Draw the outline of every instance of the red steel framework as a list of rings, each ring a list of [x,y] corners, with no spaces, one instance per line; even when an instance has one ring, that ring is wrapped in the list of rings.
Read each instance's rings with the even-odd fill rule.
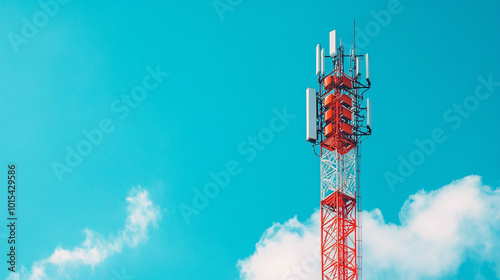
[[[357,279],[356,249],[356,199],[341,192],[337,191],[321,201],[321,223],[322,229],[321,233],[322,247],[322,271],[323,279]]]
[[[365,114],[367,107],[362,107],[363,99],[363,93],[370,88],[369,69],[368,60],[366,64],[366,86],[360,82],[359,62],[366,56],[356,55],[354,43],[349,53],[345,55],[345,50],[341,43],[336,47],[336,32],[332,31],[334,37],[330,39],[330,44],[335,47],[330,46],[330,56],[325,56],[323,49],[320,56],[321,62],[321,72],[317,69],[319,90],[316,94],[316,120],[317,138],[307,139],[320,149],[321,165],[321,246],[322,280],[348,280],[361,279],[361,201],[359,177],[360,149],[361,141],[371,134],[370,122],[366,120]],[[324,74],[324,58],[332,58],[333,69],[329,74]],[[344,68],[348,65],[350,69],[346,72]],[[318,44],[317,52],[321,48]]]

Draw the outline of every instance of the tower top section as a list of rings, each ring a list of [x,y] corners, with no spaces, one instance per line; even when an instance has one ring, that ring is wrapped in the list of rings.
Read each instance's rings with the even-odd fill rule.
[[[325,50],[318,43],[316,47],[316,74],[318,81],[318,89],[308,88],[306,92],[307,114],[306,140],[316,145],[320,145],[321,149],[326,149],[344,154],[354,149],[358,143],[371,134],[371,105],[369,101],[363,102],[363,95],[371,86],[369,54],[362,55],[357,54],[354,41],[350,50],[346,50],[342,43],[342,39],[337,37],[337,30],[329,32],[329,55],[325,55]]]

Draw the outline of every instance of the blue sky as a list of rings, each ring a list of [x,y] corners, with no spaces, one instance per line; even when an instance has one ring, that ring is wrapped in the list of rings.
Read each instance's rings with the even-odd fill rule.
[[[62,275],[52,266],[51,279],[119,279],[124,273],[139,279],[240,279],[238,261],[253,255],[262,234],[275,223],[282,223],[294,217],[305,222],[319,206],[319,162],[305,138],[305,88],[317,87],[314,62],[316,43],[328,44],[328,32],[335,29],[347,47],[352,43],[352,19],[356,19],[359,52],[370,52],[372,88],[367,94],[373,105],[374,133],[363,145],[362,175],[363,207],[367,212],[379,208],[387,224],[401,225],[400,210],[407,199],[421,190],[430,192],[470,175],[480,176],[482,184],[472,180],[475,186],[490,186],[492,197],[498,197],[500,158],[500,96],[500,60],[498,32],[500,26],[499,1],[456,1],[452,4],[433,1],[278,1],[274,2],[238,1],[123,2],[119,4],[99,1],[43,2],[2,2],[0,10],[0,64],[1,114],[3,147],[0,158],[5,170],[11,162],[17,165],[17,265],[30,271],[60,249],[71,250],[83,246],[87,228],[98,235],[100,244],[121,244],[119,250],[102,249],[107,258],[84,264],[80,259],[66,265]],[[495,262],[478,265],[473,253],[466,251],[457,269],[437,277],[415,279],[471,279],[479,275],[490,280],[495,274]],[[442,139],[410,172],[398,172],[399,166],[420,150],[416,142],[431,138],[436,128]],[[6,227],[0,230],[2,255],[7,254]],[[216,187],[213,173],[228,179],[225,187]],[[197,192],[209,188],[211,198],[197,200]],[[86,154],[79,159],[67,155],[79,149]],[[388,172],[400,177],[396,183],[387,180]],[[10,275],[4,263],[0,276],[4,278]],[[7,209],[6,199],[0,201],[1,208]],[[93,134],[94,144],[85,134]]]

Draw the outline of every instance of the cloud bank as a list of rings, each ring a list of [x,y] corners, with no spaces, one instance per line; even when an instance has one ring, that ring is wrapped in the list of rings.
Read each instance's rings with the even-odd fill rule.
[[[479,176],[468,176],[434,191],[428,192],[422,191],[410,196],[401,209],[399,216],[400,224],[386,223],[380,210],[376,209],[369,212],[363,212],[363,277],[367,279],[407,279],[411,280],[426,279],[436,279],[457,274],[460,265],[468,260],[480,264],[489,263],[495,267],[496,273],[500,276],[500,209],[500,190],[483,185]],[[301,223],[295,217],[282,224],[276,222],[265,232],[256,246],[255,252],[246,259],[238,261],[241,279],[250,280],[284,279],[289,280],[312,280],[321,278],[320,257],[320,226],[319,211],[316,211],[307,222]]]
[[[88,229],[83,230],[86,236],[85,240],[81,245],[70,250],[59,247],[57,247],[51,256],[33,264],[30,271],[23,266],[19,273],[13,273],[6,279],[13,280],[39,280],[69,278],[71,271],[75,270],[81,267],[89,267],[93,268],[107,258],[121,251],[125,246],[134,247],[148,239],[148,231],[150,227],[158,227],[157,223],[161,218],[161,214],[158,206],[153,204],[149,197],[149,193],[139,187],[130,189],[127,199],[126,197],[128,215],[125,222],[125,227],[116,236],[112,236],[108,238],[103,238],[97,233]]]

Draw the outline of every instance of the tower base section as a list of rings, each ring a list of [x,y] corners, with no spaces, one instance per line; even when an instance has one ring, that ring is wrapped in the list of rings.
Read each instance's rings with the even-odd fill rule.
[[[321,218],[322,228],[321,232],[322,262],[322,280],[358,280],[356,258],[357,254],[356,241],[356,199],[339,191],[336,191],[321,201]]]

